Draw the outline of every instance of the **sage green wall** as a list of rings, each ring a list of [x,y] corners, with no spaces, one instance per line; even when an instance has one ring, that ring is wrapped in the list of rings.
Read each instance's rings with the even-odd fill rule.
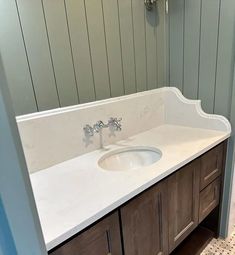
[[[132,93],[165,85],[166,70],[165,45],[165,0],[159,0],[157,7],[153,12],[146,12],[144,5],[144,0],[52,0],[0,0],[0,47],[15,110],[17,115],[85,102]]]
[[[169,5],[169,16],[170,30],[169,34],[170,52],[170,86],[176,86],[182,90],[185,95],[190,98],[200,98],[202,101],[202,105],[205,111],[221,114],[230,118],[234,65],[234,24],[235,2],[232,0],[170,0]]]
[[[207,112],[212,113],[221,114],[230,119],[233,127],[233,136],[230,140],[226,170],[222,216],[221,235],[225,237],[227,233],[228,221],[229,204],[231,196],[231,186],[233,173],[234,157],[235,105],[235,81],[234,76],[235,42],[235,0],[169,0],[169,82],[170,86],[175,86],[179,88],[186,97],[194,99],[201,99],[203,109]]]

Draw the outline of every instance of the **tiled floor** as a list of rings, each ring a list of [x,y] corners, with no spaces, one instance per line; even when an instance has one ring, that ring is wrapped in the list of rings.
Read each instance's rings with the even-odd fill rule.
[[[235,255],[235,226],[232,235],[225,240],[219,239],[214,239],[212,240],[201,254],[202,255]]]

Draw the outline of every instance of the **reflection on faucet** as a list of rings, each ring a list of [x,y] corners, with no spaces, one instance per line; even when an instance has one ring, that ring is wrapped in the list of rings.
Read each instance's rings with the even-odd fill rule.
[[[116,119],[118,118],[113,118],[111,117],[108,122],[108,125],[111,130],[116,131],[120,131],[122,130],[121,126],[122,126],[121,124],[122,118]]]

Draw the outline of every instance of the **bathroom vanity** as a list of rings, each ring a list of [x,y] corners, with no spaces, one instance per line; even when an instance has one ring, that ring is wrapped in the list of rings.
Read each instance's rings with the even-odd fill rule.
[[[196,159],[189,163],[172,174],[135,197],[101,220],[52,251],[50,254],[57,255],[72,255],[79,251],[79,254],[89,255],[96,254],[111,254],[115,255],[124,254],[128,255],[145,254],[151,255],[160,254],[170,254],[181,243],[189,236],[192,231],[196,232],[194,239],[198,235],[205,235],[205,238],[209,238],[218,234],[219,217],[214,218],[212,229],[208,229],[208,223],[213,214],[218,213],[222,189],[225,156],[226,152],[226,142],[223,142]],[[203,239],[196,243],[192,243],[190,247],[195,250],[188,250],[186,254],[197,254],[204,246],[208,239]],[[174,253],[181,254],[180,249],[186,249],[189,244],[185,244]],[[198,226],[204,221],[205,228]]]
[[[183,97],[180,91],[174,88],[163,88],[155,90],[78,106],[19,117],[18,124],[29,170],[36,203],[48,252],[53,255],[105,255],[134,255],[197,254],[213,236],[219,236],[220,212],[226,156],[227,141],[231,132],[231,127],[227,119],[221,116],[205,114],[202,110],[199,101],[189,100]],[[87,125],[99,120],[106,121],[111,117],[122,117],[122,131],[114,134],[107,129],[101,134],[104,140],[100,143],[101,136],[84,137],[83,128]],[[129,153],[127,158],[118,155],[125,152]],[[105,146],[100,149],[100,144]]]

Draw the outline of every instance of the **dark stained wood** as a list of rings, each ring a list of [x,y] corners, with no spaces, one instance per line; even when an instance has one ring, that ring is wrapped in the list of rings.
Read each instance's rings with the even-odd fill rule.
[[[170,255],[199,255],[213,237],[218,238],[219,228],[220,206],[221,205],[217,205],[214,209],[209,210],[209,214],[204,216],[204,220],[200,219],[200,224],[174,251]],[[220,147],[220,150],[223,149],[223,152],[219,156],[220,158],[222,154],[222,160],[221,177],[219,177],[220,181],[220,202],[221,200],[223,187],[224,172],[226,159],[227,145],[227,140],[220,145],[210,151],[212,152],[216,149],[218,153],[218,147]],[[216,176],[217,175],[213,175],[213,178],[211,176],[211,181]],[[201,198],[200,203],[201,205],[202,203],[203,198]],[[202,182],[200,178],[200,187]],[[203,158],[207,153],[202,156]],[[207,186],[205,189],[206,190]],[[200,194],[201,194],[204,190]]]
[[[211,231],[205,228],[199,226],[178,246],[171,254],[172,255],[199,255],[207,245],[212,239],[214,237],[214,233]]]
[[[197,159],[192,162],[181,169],[172,175],[168,179],[168,205],[169,227],[169,251],[171,252],[197,227],[198,223],[199,196],[199,189],[200,161]]]
[[[199,222],[201,222],[215,207],[219,204],[220,194],[220,190],[221,178],[217,178],[217,179],[207,186],[204,190],[200,192],[200,197],[199,216]]]
[[[50,253],[52,255],[122,255],[121,239],[120,234],[119,220],[118,213],[116,212],[108,216],[84,232],[80,234],[62,246]]]
[[[214,232],[216,237],[219,237],[219,232],[220,220],[221,214],[222,196],[224,181],[225,167],[226,163],[227,147],[227,140],[221,144],[223,147],[223,153],[222,170],[221,174],[220,195],[220,199],[219,204],[200,224],[200,226],[206,227],[208,229]]]
[[[224,153],[223,155],[224,149],[224,143],[220,144],[206,153],[202,156],[201,157],[201,165],[200,184],[200,190],[204,189],[204,188],[214,180],[221,174],[223,166],[223,159]]]
[[[167,206],[167,185],[165,181],[163,181],[142,194],[131,201],[121,208],[121,213],[122,229],[125,255],[164,255],[168,254],[168,237]]]
[[[219,228],[220,224],[219,217],[220,210],[220,206],[217,206],[201,223],[200,221],[200,226],[206,228],[215,233],[215,236],[216,238],[219,237]]]

